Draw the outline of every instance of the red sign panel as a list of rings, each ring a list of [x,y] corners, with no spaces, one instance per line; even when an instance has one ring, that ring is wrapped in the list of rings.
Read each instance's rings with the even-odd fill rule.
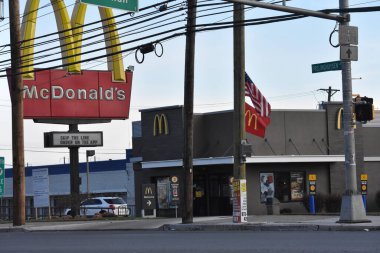
[[[261,117],[256,111],[253,107],[246,103],[245,104],[245,126],[246,132],[260,137],[263,138],[265,137],[265,130],[271,119],[267,118]]]
[[[130,71],[125,71],[127,82],[112,82],[112,71],[82,71],[81,74],[71,74],[64,70],[45,70],[35,72],[35,80],[23,80],[24,88],[23,92],[24,98],[24,118],[29,119],[47,118],[58,119],[86,119],[125,119],[129,117],[130,99],[131,95],[132,77],[133,73]]]

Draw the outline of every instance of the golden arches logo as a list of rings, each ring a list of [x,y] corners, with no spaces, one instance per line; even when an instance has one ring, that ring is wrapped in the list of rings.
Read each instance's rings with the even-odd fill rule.
[[[146,187],[145,190],[144,194],[147,195],[153,195],[153,191],[151,187]]]
[[[163,134],[168,135],[169,133],[168,123],[167,118],[165,114],[156,114],[154,118],[153,127],[153,136],[157,136],[159,134]],[[158,133],[157,131],[158,129]]]
[[[76,4],[70,20],[64,0],[50,0],[53,7],[58,31],[66,31],[59,34],[63,60],[63,64],[68,64],[67,71],[73,73],[80,73],[81,69],[80,66],[83,28],[87,4],[81,3]],[[108,57],[108,70],[112,71],[113,75],[113,81],[118,82],[125,82],[126,78],[123,64],[119,37],[112,9],[102,7],[98,7],[103,26],[104,38],[106,42],[107,50],[107,55],[114,53],[114,55]],[[21,72],[25,72],[22,78],[29,80],[34,79],[33,67],[34,57],[34,42],[38,9],[41,0],[27,0],[22,24],[22,40],[24,41],[21,53],[23,61],[27,63]]]
[[[343,124],[343,109],[342,107],[338,110],[337,119],[336,127],[339,131],[342,128]],[[354,112],[352,116],[353,117],[354,127],[355,130],[356,128],[356,116]]]
[[[253,117],[254,119],[254,129],[257,130],[257,124],[258,118],[256,114],[254,114],[249,110],[248,109],[245,113],[245,115],[246,119],[248,115],[248,126],[250,127],[252,123]]]

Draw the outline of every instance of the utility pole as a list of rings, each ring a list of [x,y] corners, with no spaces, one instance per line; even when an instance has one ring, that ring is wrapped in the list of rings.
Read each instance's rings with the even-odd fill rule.
[[[184,149],[183,156],[184,178],[184,198],[182,212],[182,223],[184,224],[193,223],[193,113],[194,91],[194,69],[195,47],[195,36],[196,14],[196,8],[197,0],[188,0],[188,13],[187,24],[186,43],[185,60],[184,93],[184,111],[183,115],[184,121]]]
[[[10,34],[11,50],[11,91],[12,113],[12,141],[13,163],[13,226],[20,226],[25,224],[25,175],[24,152],[24,136],[23,115],[24,117],[23,108],[23,92],[22,75],[20,74],[21,64],[21,53],[20,49],[21,45],[20,20],[19,5],[19,0],[11,0],[9,4]]]
[[[353,113],[352,90],[351,59],[346,60],[341,60],[342,64],[342,80],[343,102],[344,141],[345,161],[345,181],[346,189],[343,195],[342,200],[339,223],[353,223],[368,222],[366,215],[362,198],[357,191],[357,186],[355,152],[354,124]],[[339,0],[339,8],[345,10],[349,8],[349,0]],[[349,26],[349,19],[345,19],[340,22],[340,30],[342,25]],[[346,17],[350,14],[342,10],[341,16]]]
[[[328,93],[328,102],[332,101],[331,100],[331,97],[337,92],[341,90],[336,89],[332,89],[330,85],[328,89],[317,89],[323,91],[324,91]]]
[[[233,174],[234,180],[246,179],[246,165],[243,159],[242,146],[246,139],[245,126],[245,39],[244,16],[244,5],[239,3],[234,3],[234,12],[233,16],[234,26],[233,30],[234,70],[234,102],[233,125],[234,160]],[[241,213],[241,207],[240,202],[235,195],[234,197],[233,206],[234,214],[234,222],[241,222],[240,219],[236,220],[235,219],[236,213]],[[238,196],[242,195],[239,188],[239,194]],[[240,182],[239,187],[240,189]]]

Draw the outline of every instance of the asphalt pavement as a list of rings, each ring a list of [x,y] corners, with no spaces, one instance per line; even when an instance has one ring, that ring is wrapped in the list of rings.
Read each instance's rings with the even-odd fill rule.
[[[46,221],[28,222],[22,226],[13,226],[12,223],[0,223],[0,232],[24,231],[28,232],[39,231],[93,231],[116,230],[155,230],[178,231],[217,231],[236,230],[241,231],[245,230],[258,231],[380,231],[380,216],[366,216],[369,222],[357,223],[338,223],[340,216],[318,215],[261,215],[259,216],[248,216],[248,223],[232,223],[232,217],[221,216],[205,217],[195,217],[192,224],[182,224],[181,218],[149,218],[145,219],[139,218],[131,218],[119,220],[107,219],[70,220]]]

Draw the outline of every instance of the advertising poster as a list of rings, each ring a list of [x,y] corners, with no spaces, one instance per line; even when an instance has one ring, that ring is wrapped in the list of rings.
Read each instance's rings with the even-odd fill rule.
[[[179,190],[179,180],[177,176],[172,176],[170,179],[170,204],[173,208],[174,207],[178,206],[180,201]]]
[[[34,169],[32,172],[33,182],[33,186],[34,206],[35,208],[44,207],[49,207],[49,181],[48,168],[42,168],[40,169]]]
[[[168,176],[167,178],[161,178],[157,179],[157,197],[158,205],[159,209],[168,209],[170,206],[169,195],[170,197],[170,184]]]
[[[291,200],[294,201],[302,201],[304,197],[304,185],[305,181],[304,177],[304,173],[300,172],[291,172],[291,179],[290,177],[291,183]]]
[[[243,223],[248,221],[247,216],[247,191],[246,180],[244,179],[235,179],[233,182],[234,193],[233,206],[233,222],[236,223]]]
[[[263,203],[265,203],[267,198],[274,198],[274,174],[272,173],[260,173],[260,189],[261,187],[260,201]]]

